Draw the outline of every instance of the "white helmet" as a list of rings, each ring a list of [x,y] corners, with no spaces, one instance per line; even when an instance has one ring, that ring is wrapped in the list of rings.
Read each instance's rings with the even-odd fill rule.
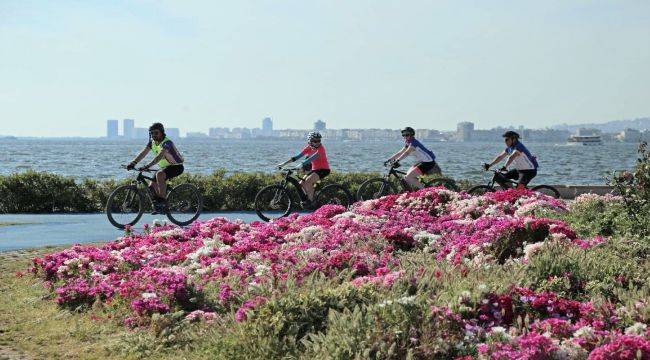
[[[315,132],[310,132],[307,136],[307,140],[311,142],[311,141],[316,140],[321,140],[322,137],[320,133],[313,131]]]

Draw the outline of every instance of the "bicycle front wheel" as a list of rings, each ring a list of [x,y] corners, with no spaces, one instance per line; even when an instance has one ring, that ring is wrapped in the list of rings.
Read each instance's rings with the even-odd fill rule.
[[[319,207],[322,206],[331,204],[334,205],[339,205],[343,206],[347,208],[351,205],[352,201],[352,197],[348,190],[344,187],[338,184],[331,184],[322,188],[316,195],[315,200]]]
[[[376,178],[368,180],[361,184],[357,192],[357,200],[360,201],[375,199],[384,196],[396,193],[394,186],[387,180],[382,178]]]
[[[486,185],[479,185],[471,188],[466,192],[469,194],[475,196],[479,196],[483,195],[487,193],[494,192],[495,190],[494,188]]]
[[[255,210],[258,216],[263,220],[268,222],[288,215],[291,210],[291,199],[286,189],[279,185],[270,185],[262,189],[256,194],[255,201]]]
[[[542,193],[542,194],[556,198],[560,199],[560,194],[558,190],[555,188],[549,185],[539,185],[534,187],[530,190],[537,192]]]
[[[190,224],[196,220],[200,215],[202,210],[203,198],[198,188],[191,184],[181,184],[173,188],[169,193],[167,199],[167,216],[171,222],[179,226],[185,226]]]
[[[124,229],[127,225],[132,226],[136,224],[144,213],[144,196],[135,185],[124,185],[115,189],[108,197],[106,208],[105,210],[109,221],[112,225],[120,229]]]

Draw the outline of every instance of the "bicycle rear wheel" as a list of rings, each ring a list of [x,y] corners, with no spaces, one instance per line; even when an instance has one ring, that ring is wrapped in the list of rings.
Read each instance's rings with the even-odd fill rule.
[[[274,220],[288,215],[291,211],[291,198],[286,188],[279,185],[270,185],[260,190],[256,195],[255,200],[255,210],[257,214],[262,220],[267,221]]]
[[[487,193],[494,192],[495,190],[494,188],[486,185],[479,185],[471,188],[466,192],[469,194],[475,196],[479,196],[483,195]]]
[[[445,178],[435,178],[433,179],[432,179],[426,183],[425,187],[429,187],[442,186],[447,189],[453,191],[457,192],[461,190],[453,179]]]
[[[203,201],[202,196],[198,188],[194,185],[185,183],[174,187],[169,193],[167,199],[167,210],[166,214],[171,222],[179,226],[185,226],[190,224],[198,218],[201,214]]]
[[[132,226],[136,224],[144,213],[144,196],[135,185],[124,185],[115,189],[108,197],[106,208],[105,210],[109,221],[112,225],[120,229],[124,229],[127,225]]]
[[[396,192],[394,186],[388,180],[381,178],[376,178],[374,179],[370,179],[361,184],[357,192],[357,200],[361,201],[374,199],[391,194],[395,194]]]
[[[561,197],[559,191],[555,188],[549,185],[539,185],[534,187],[530,190],[534,191],[539,192],[545,195],[560,199],[559,198]]]
[[[347,208],[351,205],[352,201],[352,197],[348,190],[344,187],[338,184],[331,184],[324,187],[316,194],[315,199],[316,204],[320,207],[321,206],[332,204],[333,205],[339,205],[343,206]]]

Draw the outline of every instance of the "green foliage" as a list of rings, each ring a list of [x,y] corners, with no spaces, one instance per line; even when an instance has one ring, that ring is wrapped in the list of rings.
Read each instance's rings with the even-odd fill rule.
[[[626,214],[624,202],[616,200],[609,200],[599,197],[597,198],[575,202],[570,205],[570,211],[560,215],[560,218],[570,223],[572,229],[582,236],[588,237],[597,235],[608,236],[615,234],[632,234],[636,232],[637,223]]]
[[[650,290],[647,286],[650,272],[650,262],[648,258],[650,251],[650,243],[643,241],[635,241],[619,239],[612,239],[606,243],[587,249],[581,249],[573,245],[560,243],[552,243],[548,245],[541,251],[532,256],[526,269],[525,285],[542,290],[554,291],[562,295],[582,301],[595,298],[602,298],[614,303],[620,301],[619,293],[636,289]]]
[[[632,172],[624,172],[617,174],[610,179],[610,184],[616,187],[623,198],[627,215],[638,225],[633,229],[634,233],[642,235],[650,235],[650,203],[650,152],[647,148],[647,143],[644,142],[639,145],[638,152],[639,156],[635,168]]]
[[[92,179],[77,181],[73,178],[50,173],[29,171],[0,177],[0,213],[82,213],[103,211],[108,197],[117,186],[129,182],[129,179],[118,181],[113,180],[99,181]],[[232,211],[253,210],[255,196],[262,187],[280,181],[278,174],[255,173],[235,173],[227,175],[225,169],[219,169],[209,175],[195,174],[184,174],[172,180],[169,185],[173,186],[186,182],[196,185],[204,196],[204,211]],[[332,173],[319,186],[337,182],[347,186],[354,195],[362,182],[377,175],[373,173]]]

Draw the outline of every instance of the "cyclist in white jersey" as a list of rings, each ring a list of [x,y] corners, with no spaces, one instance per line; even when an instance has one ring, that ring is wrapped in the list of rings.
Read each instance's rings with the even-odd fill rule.
[[[505,164],[500,170],[507,171],[508,166],[513,165],[514,169],[506,172],[502,175],[507,179],[518,180],[517,188],[524,188],[537,174],[538,164],[536,159],[523,144],[519,140],[519,134],[513,131],[508,131],[502,135],[507,147],[490,163],[485,163],[483,166],[486,171],[492,166],[500,162],[506,157],[508,158]],[[508,187],[508,183],[502,180],[497,179],[497,182],[504,187]]]
[[[436,173],[441,173],[440,168],[436,162],[434,153],[428,149],[419,141],[415,137],[415,130],[411,127],[406,127],[401,130],[401,134],[405,141],[404,147],[399,151],[390,157],[385,163],[393,162],[399,165],[399,161],[412,154],[418,162],[409,169],[404,179],[413,189],[421,189],[425,186],[417,179],[420,175]]]

